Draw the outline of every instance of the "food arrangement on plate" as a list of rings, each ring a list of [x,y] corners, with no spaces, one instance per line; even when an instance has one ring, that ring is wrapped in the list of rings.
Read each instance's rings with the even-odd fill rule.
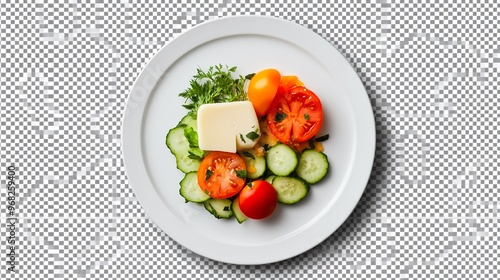
[[[295,204],[302,200],[310,191],[310,187],[325,178],[330,168],[327,155],[323,151],[322,141],[328,140],[328,135],[317,135],[323,123],[323,110],[320,99],[300,81],[297,76],[282,76],[278,70],[269,68],[244,76],[236,74],[236,67],[216,65],[205,70],[198,68],[188,89],[178,95],[186,99],[184,106],[188,111],[175,127],[169,130],[166,136],[166,145],[175,158],[177,168],[185,174],[181,181],[179,192],[186,202],[202,204],[215,218],[235,218],[240,224],[249,219],[259,220],[269,217],[280,204]]]

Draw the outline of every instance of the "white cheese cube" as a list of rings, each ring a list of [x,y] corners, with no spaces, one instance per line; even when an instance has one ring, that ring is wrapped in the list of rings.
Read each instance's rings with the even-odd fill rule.
[[[201,150],[233,152],[252,148],[258,141],[261,133],[260,132],[259,122],[252,104],[250,101],[240,101],[236,102],[209,104],[204,104],[198,109],[197,118],[197,125],[199,146]]]

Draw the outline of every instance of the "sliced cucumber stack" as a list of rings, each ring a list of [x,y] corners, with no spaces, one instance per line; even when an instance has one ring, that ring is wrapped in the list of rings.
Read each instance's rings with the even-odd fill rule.
[[[201,151],[197,148],[192,148],[187,138],[185,133],[186,129],[192,128],[192,130],[196,131],[196,120],[188,114],[182,118],[179,124],[174,128],[170,129],[166,136],[166,144],[169,149],[176,159],[176,167],[184,173],[188,173],[190,172],[197,171],[201,163],[201,159],[194,158],[193,155],[199,155]]]

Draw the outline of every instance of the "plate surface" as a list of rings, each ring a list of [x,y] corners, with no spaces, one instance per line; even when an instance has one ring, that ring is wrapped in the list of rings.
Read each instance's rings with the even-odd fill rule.
[[[364,190],[371,171],[375,149],[375,130],[373,114],[367,94],[358,76],[342,55],[325,40],[313,32],[297,24],[276,18],[256,16],[239,16],[216,19],[196,26],[172,40],[155,55],[142,71],[132,87],[123,118],[122,137],[122,151],[129,181],[141,205],[152,220],[167,234],[182,245],[196,253],[218,261],[239,264],[259,264],[275,262],[295,256],[317,245],[329,236],[345,221],[356,205]],[[313,186],[308,196],[296,206],[278,205],[276,212],[270,218],[260,221],[250,220],[240,225],[234,220],[217,220],[202,207],[193,203],[185,203],[178,191],[183,174],[175,168],[175,160],[164,143],[166,133],[188,112],[181,106],[185,101],[177,95],[189,86],[189,81],[196,72],[197,67],[207,68],[215,63],[238,67],[237,72],[243,75],[271,67],[277,69],[284,75],[296,75],[319,96],[323,104],[325,119],[323,127],[318,135],[330,134],[330,139],[323,143],[331,165],[330,174],[319,184]]]

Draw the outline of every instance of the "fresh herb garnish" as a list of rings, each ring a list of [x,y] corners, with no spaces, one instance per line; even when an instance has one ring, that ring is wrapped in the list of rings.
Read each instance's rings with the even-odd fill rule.
[[[190,148],[198,148],[198,135],[196,131],[191,127],[186,127],[184,130],[184,136],[187,138],[189,145]]]
[[[241,178],[242,179],[246,179],[247,171],[245,170],[236,170],[236,173],[237,177]]]
[[[308,142],[310,150],[311,149],[315,149],[315,145],[313,140],[309,140]]]
[[[309,116],[306,112],[304,115],[305,120],[309,120]]]
[[[202,150],[198,148],[187,151],[189,152],[188,153],[188,158],[196,160],[200,160],[205,156],[205,152]]]
[[[188,158],[198,160],[203,158],[205,154],[205,152],[199,148],[198,143],[198,135],[196,131],[191,127],[186,127],[184,130],[184,135],[188,141],[190,149],[188,151]]]
[[[251,74],[247,74],[245,77],[245,79],[249,80],[253,78],[253,75],[254,77],[256,73],[249,73]]]
[[[287,116],[285,113],[277,113],[275,116],[275,120],[276,122],[280,122],[284,120]]]
[[[245,143],[246,143],[246,141],[241,133],[239,135],[242,142]]]
[[[260,137],[260,135],[258,133],[258,129],[254,130],[256,131],[252,131],[246,134],[246,137],[251,140],[254,141]]]
[[[255,159],[254,155],[249,152],[245,151],[241,153],[247,157],[252,158],[250,159]]]
[[[325,141],[329,139],[329,134],[328,134],[315,138],[316,143],[317,142],[320,142]]]
[[[197,69],[197,73],[190,82],[190,87],[179,94],[180,97],[184,97],[186,100],[183,106],[190,111],[190,113],[196,116],[199,107],[204,104],[218,103],[247,100],[247,96],[244,87],[247,78],[240,75],[236,80],[233,76],[236,70],[236,66],[230,68],[219,64],[220,65],[210,66],[208,70],[204,71],[200,68]]]
[[[205,179],[205,181],[208,181],[211,176],[214,172],[208,169],[207,168]]]

